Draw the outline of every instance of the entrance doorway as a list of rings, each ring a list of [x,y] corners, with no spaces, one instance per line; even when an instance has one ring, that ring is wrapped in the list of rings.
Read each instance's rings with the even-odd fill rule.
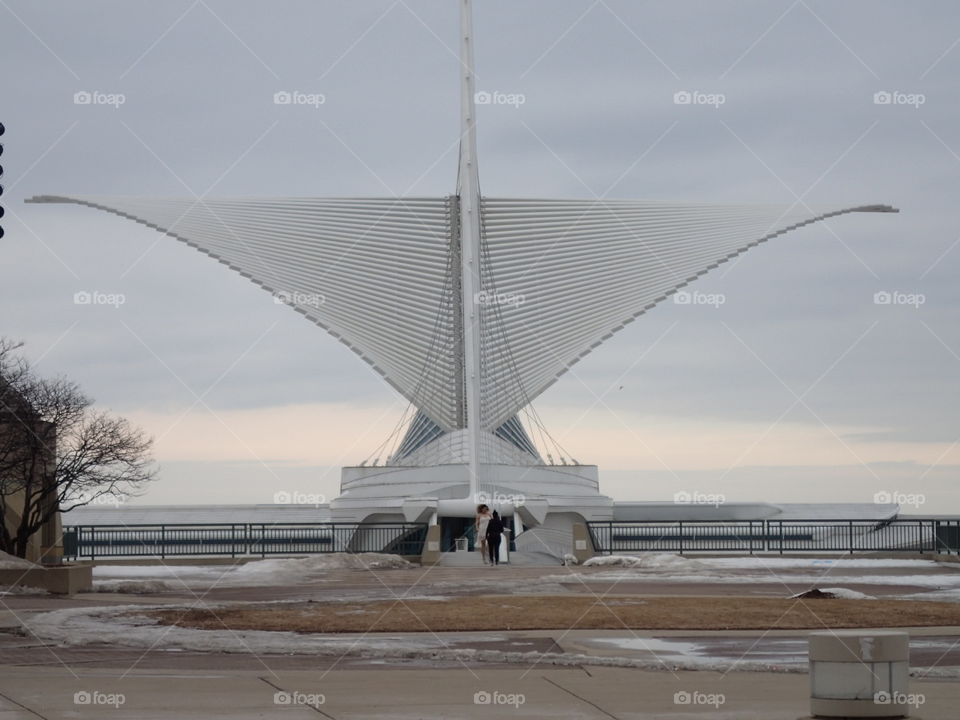
[[[452,552],[456,550],[456,540],[461,537],[466,536],[468,540],[468,551],[476,551],[475,522],[474,518],[448,517],[442,517],[438,519],[441,527],[441,551],[446,552]],[[509,548],[511,552],[515,550],[515,534],[513,530],[513,517],[504,517],[503,521],[505,529],[509,531]]]
[[[441,548],[443,552],[453,552],[456,548],[456,539],[466,535],[468,539],[468,550],[474,551],[474,536],[475,532],[474,521],[472,518],[451,517],[440,517],[441,533]]]

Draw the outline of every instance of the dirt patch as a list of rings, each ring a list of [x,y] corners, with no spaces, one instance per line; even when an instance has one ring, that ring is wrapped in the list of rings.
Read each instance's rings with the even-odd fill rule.
[[[953,603],[884,600],[744,598],[730,597],[655,597],[639,598],[609,597],[601,601],[585,596],[487,596],[458,598],[445,601],[418,600],[262,605],[211,610],[161,610],[148,613],[162,624],[195,629],[291,631],[299,633],[534,630],[579,629],[708,630],[807,629],[960,625],[960,605]]]

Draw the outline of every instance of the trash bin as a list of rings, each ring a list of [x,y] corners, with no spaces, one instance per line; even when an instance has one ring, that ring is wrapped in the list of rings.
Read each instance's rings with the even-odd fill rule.
[[[455,540],[455,548],[457,552],[464,552],[468,551],[468,538],[465,536],[461,536]]]

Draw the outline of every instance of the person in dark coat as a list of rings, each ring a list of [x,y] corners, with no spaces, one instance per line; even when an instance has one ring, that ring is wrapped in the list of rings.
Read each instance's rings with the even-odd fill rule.
[[[486,533],[487,545],[488,546],[491,565],[498,565],[499,561],[499,553],[504,527],[501,517],[497,511],[493,511],[491,520],[487,523]]]

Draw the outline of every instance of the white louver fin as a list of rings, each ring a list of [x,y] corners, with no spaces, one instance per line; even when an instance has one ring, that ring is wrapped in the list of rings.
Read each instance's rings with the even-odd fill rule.
[[[27,201],[74,203],[106,210],[160,230],[208,254],[284,300],[351,348],[446,433],[464,426],[459,328],[459,286],[454,280],[456,208],[450,198],[358,199],[279,198],[210,200],[41,196]],[[756,245],[803,225],[850,212],[897,212],[888,206],[868,205],[833,210],[764,205],[722,205],[628,201],[482,199],[482,250],[481,427],[490,432],[507,422],[580,359],[614,333],[703,274]]]
[[[189,200],[126,197],[40,196],[27,202],[77,203],[121,215],[165,233],[209,255],[269,291],[346,344],[445,431],[457,426],[456,387],[451,291],[449,284],[451,222],[449,198],[322,199],[306,198]]]
[[[850,212],[896,212],[892,207],[875,205],[833,209],[762,205],[719,205],[633,201],[528,200],[484,198],[482,207],[485,279],[483,385],[483,428],[496,428],[533,400],[582,357],[629,322],[718,265],[775,236],[810,223]]]

